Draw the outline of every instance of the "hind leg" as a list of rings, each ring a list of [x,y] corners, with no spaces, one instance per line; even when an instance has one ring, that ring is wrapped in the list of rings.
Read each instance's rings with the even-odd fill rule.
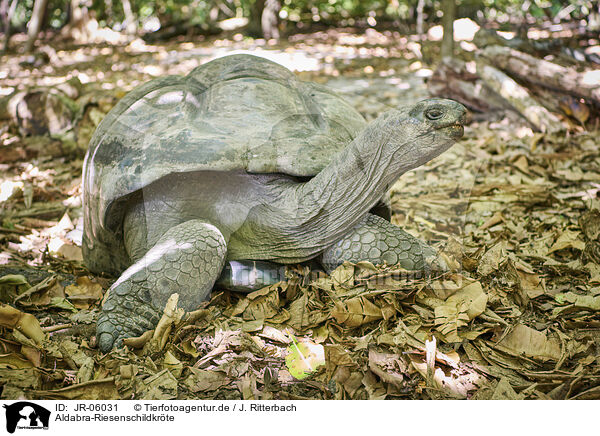
[[[443,271],[447,269],[443,260],[438,257],[435,249],[382,218],[372,214],[368,214],[365,218],[350,231],[346,236],[323,252],[321,260],[326,270],[330,272],[345,261],[355,262],[362,261],[369,261],[374,264],[381,264],[386,263],[390,265],[397,264],[408,270],[428,273],[432,271]]]
[[[149,329],[154,328],[159,320],[168,298],[174,293],[179,293],[179,306],[188,311],[196,309],[200,303],[208,299],[214,283],[221,273],[226,255],[226,242],[224,236],[214,225],[198,220],[189,220],[173,227],[163,234],[151,248],[123,273],[110,289],[102,307],[102,313],[97,324],[97,334],[99,347],[102,352],[108,352],[111,348],[120,346],[124,338],[137,336]],[[137,242],[129,240],[129,245]]]

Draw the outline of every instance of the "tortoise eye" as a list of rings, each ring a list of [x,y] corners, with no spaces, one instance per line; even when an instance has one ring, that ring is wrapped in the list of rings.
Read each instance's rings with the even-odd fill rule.
[[[428,110],[427,110],[425,114],[426,118],[433,121],[442,118],[444,114],[442,110],[437,108],[433,108]]]

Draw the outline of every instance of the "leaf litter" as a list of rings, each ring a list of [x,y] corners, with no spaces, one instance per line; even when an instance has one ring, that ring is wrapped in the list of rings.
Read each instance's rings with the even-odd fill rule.
[[[177,53],[181,62],[159,62],[159,74],[186,73],[212,53],[207,42],[152,46],[154,50],[104,49],[97,62],[74,67],[67,59],[76,52],[64,51],[65,65],[55,64],[51,73],[24,75],[10,59],[2,86],[20,92],[34,87],[36,92],[18,98],[49,100],[61,123],[39,133],[6,118],[0,122],[0,397],[7,399],[445,399],[600,399],[600,155],[597,131],[574,130],[567,133],[535,133],[509,116],[470,123],[461,142],[428,164],[403,176],[391,190],[394,223],[439,247],[453,271],[437,278],[418,278],[394,266],[344,263],[329,276],[304,266],[290,267],[286,281],[246,295],[216,289],[210,301],[192,313],[183,313],[172,297],[156,330],[128,340],[128,346],[103,356],[96,347],[95,326],[102,297],[115,278],[90,275],[81,262],[81,166],[88,140],[104,115],[131,87],[153,77],[143,66],[153,64],[153,53]],[[389,108],[426,97],[424,66],[415,57],[415,51],[393,35],[373,31],[363,39],[368,43],[359,57],[355,38],[343,34],[303,35],[272,51],[300,53],[309,46],[325,52],[323,69],[300,72],[303,79],[328,83],[351,101],[369,120]],[[120,67],[98,79],[108,55]],[[256,49],[251,40],[216,47]],[[436,50],[423,42],[422,51]],[[136,73],[126,70],[135,61]]]

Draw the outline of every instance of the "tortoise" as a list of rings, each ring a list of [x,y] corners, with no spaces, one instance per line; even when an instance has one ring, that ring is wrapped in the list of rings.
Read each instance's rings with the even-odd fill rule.
[[[105,116],[92,137],[83,167],[84,261],[91,272],[120,275],[105,297],[96,329],[99,347],[103,353],[155,326],[170,295],[179,293],[179,307],[192,311],[208,298],[214,285],[252,290],[281,279],[283,265],[317,259],[329,272],[345,261],[368,260],[375,264],[399,264],[410,271],[433,271],[444,266],[433,248],[374,213],[396,178],[439,155],[461,137],[467,109],[454,100],[430,99],[388,111],[369,123],[335,92],[321,85],[301,81],[286,68],[260,57],[242,54],[217,58],[194,69],[188,75],[157,78],[132,90]]]

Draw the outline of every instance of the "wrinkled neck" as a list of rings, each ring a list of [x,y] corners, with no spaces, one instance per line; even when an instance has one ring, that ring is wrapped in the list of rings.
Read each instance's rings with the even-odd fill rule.
[[[393,154],[383,147],[365,147],[359,141],[355,141],[334,157],[333,161],[316,176],[302,186],[301,191],[314,198],[315,206],[328,212],[334,214],[338,211],[344,210],[346,214],[351,214],[355,209],[359,215],[374,205],[382,196],[402,171],[398,167],[398,162],[394,162]]]
[[[350,145],[333,157],[329,165],[309,181],[297,187],[297,198],[303,215],[298,224],[302,226],[308,225],[319,234],[319,239],[323,248],[336,242],[368,212],[386,193],[401,174],[417,166],[417,162],[410,158],[413,145],[403,133],[403,128],[396,125],[402,121],[399,116],[397,122],[389,122],[389,117],[395,115],[393,110],[371,123]]]

